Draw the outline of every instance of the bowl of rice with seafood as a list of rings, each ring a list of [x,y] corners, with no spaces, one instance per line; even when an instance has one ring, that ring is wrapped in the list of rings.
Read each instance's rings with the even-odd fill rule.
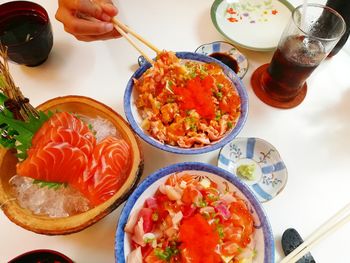
[[[121,213],[117,227],[115,246],[115,256],[118,263],[165,262],[175,262],[250,263],[274,263],[274,240],[269,221],[260,203],[246,185],[223,169],[207,164],[194,162],[176,164],[160,169],[148,177],[136,188],[127,201]]]
[[[124,106],[125,114],[132,128],[142,139],[153,146],[165,151],[182,154],[199,154],[219,149],[235,137],[243,127],[248,113],[248,98],[246,90],[241,80],[231,69],[219,61],[205,55],[188,52],[170,52],[164,51],[158,55],[153,64],[145,63],[133,74],[127,85],[124,96]]]
[[[7,217],[16,224],[28,230],[41,234],[51,235],[68,234],[80,231],[95,223],[118,207],[128,196],[136,186],[141,176],[143,169],[143,157],[138,140],[127,122],[117,113],[107,106],[90,98],[79,96],[72,96],[60,97],[50,100],[37,107],[38,116],[31,115],[28,120],[22,121],[14,118],[14,114],[4,107],[6,100],[5,96],[1,95],[0,100],[3,109],[0,115],[0,129],[2,133],[0,151],[0,206]]]

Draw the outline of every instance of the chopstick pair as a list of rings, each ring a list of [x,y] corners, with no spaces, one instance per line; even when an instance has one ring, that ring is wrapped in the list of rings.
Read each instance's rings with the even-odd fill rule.
[[[162,51],[156,47],[148,41],[146,40],[138,34],[124,24],[115,17],[114,18],[113,16],[112,21],[114,24],[115,29],[124,37],[125,37],[130,44],[150,63],[153,64],[153,60],[148,56],[146,54],[129,36],[127,33],[129,33],[154,51],[158,54]]]
[[[294,263],[304,256],[306,254],[318,243],[323,239],[350,221],[350,203],[349,203],[340,210],[333,216],[312,233],[310,237],[284,258],[279,263]]]

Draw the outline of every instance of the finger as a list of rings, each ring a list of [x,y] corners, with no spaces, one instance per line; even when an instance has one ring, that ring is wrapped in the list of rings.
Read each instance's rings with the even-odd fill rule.
[[[114,32],[110,32],[112,33],[108,33],[101,35],[97,36],[93,35],[79,35],[75,36],[78,40],[88,42],[99,40],[106,40],[113,39],[121,37],[118,33]]]
[[[65,26],[65,30],[69,33],[73,34],[74,35],[99,35],[104,34],[110,32],[112,32],[114,28],[112,23],[103,22],[99,21],[90,21],[83,19],[78,18],[74,16],[70,16],[72,17],[66,22]]]
[[[78,11],[92,16],[93,17],[100,19],[104,21],[110,21],[112,17],[116,15],[118,12],[117,8],[113,5],[112,1],[108,0],[76,0],[77,2],[77,7],[76,7]]]
[[[101,18],[103,21],[110,22],[114,16],[116,16],[118,13],[118,9],[113,5],[112,1],[108,0],[94,0],[99,2],[96,2],[100,5],[103,11]]]
[[[73,1],[68,1],[68,6],[69,4],[70,9],[75,10],[81,13],[83,13],[92,17],[102,20],[102,14],[104,13],[102,7],[97,3],[91,0],[75,0]]]
[[[112,3],[108,3],[108,2],[106,3],[101,3],[101,5],[103,12],[110,16],[111,18],[117,15],[118,14],[118,10]]]
[[[101,16],[101,20],[106,22],[110,22],[112,18],[113,17],[107,14],[108,13],[103,12],[103,14]]]

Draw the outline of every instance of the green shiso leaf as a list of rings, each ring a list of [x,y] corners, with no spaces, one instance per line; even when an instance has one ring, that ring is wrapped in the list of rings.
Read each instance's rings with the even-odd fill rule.
[[[31,146],[31,142],[33,137],[36,132],[43,124],[46,121],[52,116],[52,111],[47,114],[43,112],[39,112],[39,117],[37,118],[32,115],[28,115],[28,121],[15,120],[13,115],[5,106],[6,96],[0,93],[0,136],[1,134],[0,144],[6,148],[16,148],[18,153],[18,159],[25,159],[27,156],[27,151]]]
[[[37,184],[40,188],[48,187],[47,188],[56,190],[62,187],[66,187],[67,185],[66,183],[50,182],[43,181],[35,179],[33,182],[33,184]]]

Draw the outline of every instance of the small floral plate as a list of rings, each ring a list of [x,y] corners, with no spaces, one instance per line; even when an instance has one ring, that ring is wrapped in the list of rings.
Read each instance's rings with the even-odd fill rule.
[[[287,182],[287,169],[278,152],[270,143],[258,138],[236,138],[224,146],[220,151],[218,159],[218,166],[232,173],[246,183],[256,195],[260,202],[265,202],[270,200],[273,198],[283,190]]]
[[[215,41],[215,42],[204,44],[198,47],[194,52],[210,56],[222,62],[228,66],[233,69],[237,76],[242,79],[246,73],[248,69],[248,61],[246,57],[233,45],[227,42],[223,41]]]

